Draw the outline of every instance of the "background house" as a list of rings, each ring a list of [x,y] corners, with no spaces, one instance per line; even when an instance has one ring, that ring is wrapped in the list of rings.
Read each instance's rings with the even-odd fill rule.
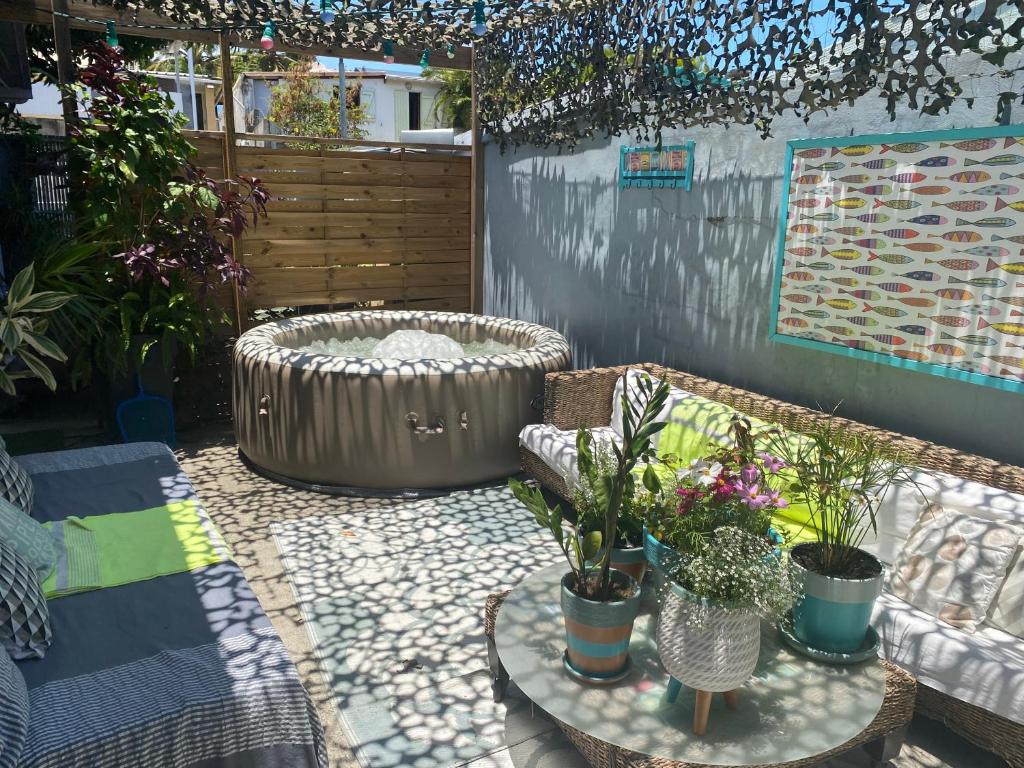
[[[435,100],[442,84],[436,81],[417,76],[357,69],[346,72],[346,87],[350,89],[360,84],[359,104],[365,108],[368,121],[363,127],[369,140],[398,141],[403,130],[422,130],[450,126],[440,125],[434,113]],[[251,133],[277,134],[282,133],[269,119],[273,88],[286,80],[287,72],[246,72],[239,76],[234,84],[235,120],[239,130]],[[328,100],[338,89],[338,71],[320,70],[309,74],[319,81],[323,99]]]
[[[189,119],[188,129],[221,131],[218,118],[221,96],[221,80],[197,75],[193,79],[195,88],[194,99],[195,105],[194,112],[189,106],[190,78],[183,74],[176,80],[174,72],[145,72],[155,79],[159,87],[173,102],[173,111],[185,114]],[[32,97],[21,106],[19,111],[27,119],[40,125],[45,134],[60,135],[64,134],[64,122],[59,89],[53,84],[38,82],[32,84]]]

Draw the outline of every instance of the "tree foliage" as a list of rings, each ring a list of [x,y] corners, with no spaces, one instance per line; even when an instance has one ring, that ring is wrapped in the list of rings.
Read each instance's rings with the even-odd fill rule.
[[[439,125],[453,127],[459,130],[469,130],[472,124],[472,86],[471,73],[467,71],[441,69],[426,71],[426,76],[441,83],[441,87],[435,98],[434,113]]]
[[[286,135],[332,138],[340,136],[340,105],[337,84],[328,91],[329,84],[312,72],[312,60],[299,63],[288,72],[284,82],[272,89],[270,120]],[[365,108],[359,104],[361,84],[357,83],[346,87],[346,103],[348,122],[348,138],[359,139],[366,137],[367,116]]]

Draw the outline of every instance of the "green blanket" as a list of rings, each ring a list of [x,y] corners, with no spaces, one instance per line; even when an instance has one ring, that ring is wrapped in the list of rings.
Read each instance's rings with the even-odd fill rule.
[[[62,521],[47,523],[58,549],[58,563],[42,586],[47,599],[185,572],[231,559],[231,554],[223,539],[197,501],[187,500],[147,510],[85,517],[69,517]]]

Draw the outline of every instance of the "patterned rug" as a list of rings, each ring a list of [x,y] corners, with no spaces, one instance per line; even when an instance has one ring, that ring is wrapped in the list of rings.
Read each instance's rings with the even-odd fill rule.
[[[361,764],[375,768],[433,768],[437,766],[576,768],[586,765],[553,724],[511,685],[503,704],[493,703],[482,626],[483,605],[488,594],[512,587],[527,574],[557,561],[562,553],[504,486],[390,506],[359,514],[313,517],[272,524],[272,530],[325,675],[337,702],[339,717]]]

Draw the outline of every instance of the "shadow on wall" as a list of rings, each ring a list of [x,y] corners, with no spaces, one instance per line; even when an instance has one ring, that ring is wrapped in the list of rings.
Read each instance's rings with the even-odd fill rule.
[[[576,367],[651,361],[807,406],[839,410],[846,417],[1017,464],[1024,464],[1024,445],[1017,437],[1024,429],[1024,412],[1019,395],[768,341],[784,141],[754,139],[749,131],[700,132],[693,191],[617,189],[618,140],[588,143],[572,155],[530,148],[502,156],[492,144],[487,152],[486,312],[544,324],[563,333],[571,343]]]

